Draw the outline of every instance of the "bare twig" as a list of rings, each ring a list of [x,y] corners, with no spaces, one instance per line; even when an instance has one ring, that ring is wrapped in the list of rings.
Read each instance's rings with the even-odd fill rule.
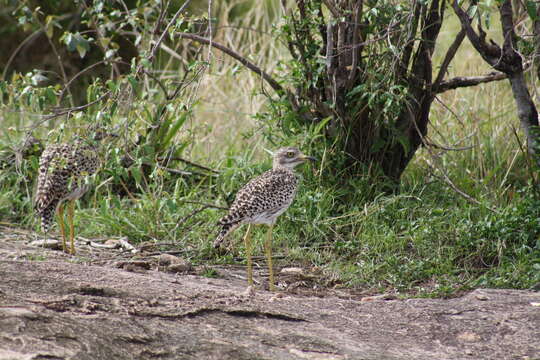
[[[438,87],[434,89],[436,93],[440,93],[457,88],[474,86],[483,83],[485,83],[507,79],[507,74],[500,72],[495,72],[482,76],[460,77],[455,77],[446,81],[442,81]]]
[[[57,50],[56,47],[51,39],[47,36],[46,37],[48,42],[54,53],[58,63],[61,73],[64,85],[68,83],[68,79],[67,76],[62,59]],[[70,96],[70,105],[74,107],[73,97],[69,88],[67,88],[67,91]],[[42,28],[43,32],[47,32],[45,30],[45,26],[40,23],[40,25]]]
[[[208,47],[208,51],[207,60],[209,64],[211,62],[212,48],[213,37],[212,20],[212,12],[211,14],[212,6],[212,0],[208,0],[208,27],[207,36],[210,41],[210,46]]]
[[[100,102],[111,94],[111,91],[107,91],[107,92],[97,99],[89,103],[80,106],[63,109],[57,109],[58,112],[51,114],[43,116],[44,121],[45,120],[49,120],[68,114],[81,111],[95,104]]]
[[[181,157],[162,157],[164,158],[159,158],[160,161],[166,160],[173,161],[180,161],[195,167],[197,167],[216,174],[217,174],[221,173],[218,171],[207,167],[193,162],[189,160],[185,159]]]
[[[463,191],[456,186],[449,177],[443,169],[433,165],[428,162],[430,166],[438,169],[442,172],[443,176],[436,175],[433,171],[431,175],[444,182],[457,193],[468,201],[477,205],[482,206],[491,211],[500,215],[499,211],[491,207],[485,205],[473,197]]]
[[[224,210],[230,210],[228,209],[230,208],[217,205],[205,203],[197,201],[186,200],[182,200],[182,202],[186,203],[193,204],[203,205],[210,208],[214,208]]]
[[[89,15],[88,20],[89,27],[93,28],[97,40],[95,43],[99,49],[100,48],[104,56],[105,56],[108,50],[108,46],[102,40],[104,37],[101,28],[96,23],[93,17]],[[117,76],[121,75],[116,63],[111,62],[111,66],[112,70],[111,73],[111,80],[113,77],[113,75]],[[85,1],[81,2],[81,3],[84,8],[89,12],[89,8]]]
[[[252,71],[260,75],[276,92],[281,93],[287,93],[287,91],[268,74],[250,61],[233,50],[221,44],[195,34],[185,33],[176,34],[181,38],[184,38],[200,42],[201,43],[212,46],[216,48],[235,59]]]
[[[156,166],[159,168],[171,173],[183,176],[189,176],[194,175],[194,173],[177,169],[174,169],[159,165],[160,164],[155,164],[144,162],[143,163],[143,164],[151,166]]]
[[[90,70],[97,66],[102,64],[105,63],[105,60],[101,60],[83,69],[73,76],[64,86],[59,96],[59,100],[58,103],[61,103],[62,100],[66,91],[74,80],[75,80],[80,76]]]
[[[453,0],[452,6],[461,23],[462,27],[471,43],[486,62],[493,66],[498,63],[501,55],[501,50],[499,46],[493,42],[489,45],[485,40],[485,33],[479,28],[480,34],[479,36],[472,27],[470,18],[466,12],[459,6],[457,0]]]
[[[449,48],[441,65],[438,73],[433,85],[434,92],[436,92],[444,77],[451,62],[464,39],[466,35],[464,30],[462,28]]]
[[[209,205],[205,205],[200,208],[196,209],[189,214],[185,216],[177,222],[177,226],[184,223],[189,219],[199,213],[205,210],[211,206]]]
[[[475,147],[474,145],[462,147],[455,148],[457,147],[451,147],[443,145],[437,144],[427,141],[425,141],[425,145],[428,146],[438,149],[450,151],[462,151],[469,150]]]
[[[12,62],[21,49],[28,43],[33,40],[42,33],[44,32],[43,28],[42,28],[38,30],[37,30],[20,43],[11,55],[6,64],[2,75],[2,80],[6,81],[6,78],[7,72]]]
[[[153,46],[151,51],[150,54],[147,59],[150,61],[152,61],[156,54],[157,50],[164,39],[164,38],[168,32],[168,30],[172,24],[176,22],[176,21],[180,15],[186,8],[191,1],[192,0],[186,0],[182,6],[180,7],[166,27],[157,41]]]

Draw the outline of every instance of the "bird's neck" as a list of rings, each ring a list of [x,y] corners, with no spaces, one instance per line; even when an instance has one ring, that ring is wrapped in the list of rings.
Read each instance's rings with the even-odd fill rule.
[[[288,167],[276,162],[274,162],[273,165],[273,170],[278,171],[276,170],[291,172],[292,174],[293,170],[293,169],[289,167]]]

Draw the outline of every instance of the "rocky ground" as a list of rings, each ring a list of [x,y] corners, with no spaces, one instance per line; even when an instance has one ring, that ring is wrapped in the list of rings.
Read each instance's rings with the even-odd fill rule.
[[[79,243],[77,256],[69,256],[57,250],[31,246],[32,234],[0,227],[0,359],[312,359],[540,359],[540,293],[531,291],[479,289],[454,299],[399,299],[394,296],[364,296],[333,290],[311,292],[283,291],[276,293],[246,288],[243,270],[234,268],[198,269],[175,257],[150,252],[135,259],[129,247],[114,249],[119,244],[112,241],[99,248]],[[300,269],[292,269],[280,279],[291,284],[295,276],[298,283],[309,284],[309,276]],[[216,270],[219,278],[210,278],[195,274],[211,274]]]

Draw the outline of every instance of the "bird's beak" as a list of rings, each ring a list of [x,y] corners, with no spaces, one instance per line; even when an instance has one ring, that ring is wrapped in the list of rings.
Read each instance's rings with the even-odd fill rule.
[[[304,161],[309,160],[315,162],[317,159],[315,157],[303,155],[302,158]]]

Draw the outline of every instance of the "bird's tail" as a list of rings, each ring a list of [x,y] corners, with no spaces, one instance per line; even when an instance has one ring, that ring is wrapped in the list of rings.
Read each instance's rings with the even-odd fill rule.
[[[221,227],[221,229],[213,244],[214,248],[219,248],[227,236],[229,234],[237,228],[240,224],[239,222],[231,222],[227,223],[223,222],[223,218],[222,220],[219,224]]]
[[[39,209],[39,214],[41,218],[41,228],[44,233],[47,233],[50,229],[53,223],[56,209],[57,207],[58,201],[52,201],[54,202],[48,204],[47,206],[42,209]]]

